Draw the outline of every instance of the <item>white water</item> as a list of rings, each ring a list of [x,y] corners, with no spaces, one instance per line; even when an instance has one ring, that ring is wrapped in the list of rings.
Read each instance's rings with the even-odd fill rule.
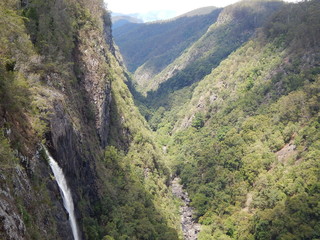
[[[44,148],[47,155],[49,159],[49,163],[53,172],[55,178],[58,184],[63,200],[64,206],[67,211],[69,215],[69,220],[72,230],[74,239],[77,240],[81,239],[79,237],[77,224],[74,211],[74,206],[72,196],[64,175],[62,170],[59,166],[57,162],[51,156],[46,148]]]

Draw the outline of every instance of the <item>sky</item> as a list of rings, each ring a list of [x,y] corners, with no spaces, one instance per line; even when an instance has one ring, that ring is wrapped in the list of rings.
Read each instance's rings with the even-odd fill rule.
[[[152,11],[166,10],[170,10],[176,12],[177,14],[181,14],[202,7],[209,6],[224,7],[240,0],[105,0],[108,10],[112,11],[112,12],[128,14],[133,13],[144,13]],[[298,0],[286,0],[291,2],[295,2]]]

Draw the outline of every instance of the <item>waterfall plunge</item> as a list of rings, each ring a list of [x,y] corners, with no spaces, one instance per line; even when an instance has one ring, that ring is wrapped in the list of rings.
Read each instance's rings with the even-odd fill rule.
[[[59,166],[57,162],[51,156],[46,148],[44,148],[47,155],[49,159],[49,163],[53,172],[55,178],[58,184],[63,200],[64,206],[67,211],[69,215],[69,220],[72,230],[74,239],[76,240],[80,240],[78,232],[78,229],[74,211],[74,206],[72,196],[64,175],[62,170]]]

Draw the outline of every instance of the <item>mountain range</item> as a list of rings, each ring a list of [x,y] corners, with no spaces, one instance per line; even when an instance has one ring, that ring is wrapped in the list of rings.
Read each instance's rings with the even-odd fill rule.
[[[161,20],[164,20],[172,18],[176,15],[176,12],[172,10],[157,10],[159,11],[153,10],[155,11],[151,11],[142,13],[136,13],[126,14],[113,12],[111,13],[112,25],[113,28],[117,28],[120,20],[124,20],[125,19],[127,23],[131,23],[130,22],[134,23],[149,22]]]

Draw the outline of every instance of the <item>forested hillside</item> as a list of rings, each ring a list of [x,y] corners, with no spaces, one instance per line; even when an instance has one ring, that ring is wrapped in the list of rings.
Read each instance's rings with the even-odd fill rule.
[[[143,91],[151,91],[148,93],[149,99],[156,99],[165,98],[171,93],[166,89],[178,90],[187,87],[200,80],[205,76],[210,73],[211,69],[219,65],[220,62],[250,38],[257,28],[261,26],[269,17],[273,13],[282,5],[282,1],[242,1],[228,6],[222,10],[216,22],[211,25],[207,32],[184,53],[180,56],[153,79],[152,84],[147,86]]]
[[[206,239],[314,239],[319,237],[319,217],[317,213],[319,194],[317,187],[319,183],[319,158],[318,154],[319,134],[319,44],[316,40],[319,36],[319,16],[316,9],[320,10],[319,1],[312,1],[294,5],[290,5],[280,11],[258,32],[257,36],[234,53],[200,83],[195,89],[191,100],[180,113],[181,120],[176,126],[178,130],[169,144],[176,170],[192,197],[192,204],[197,210],[197,217],[204,226],[199,238]]]
[[[167,160],[175,174],[180,177],[191,198],[191,204],[196,210],[195,218],[203,225],[198,239],[316,239],[320,238],[319,223],[319,169],[320,79],[320,24],[320,1],[313,0],[294,4],[284,4],[278,1],[244,1],[223,9],[215,25],[209,29],[205,36],[221,22],[231,20],[233,16],[247,20],[238,25],[233,23],[233,34],[239,30],[238,45],[225,35],[228,31],[216,32],[210,42],[221,37],[227,40],[219,51],[232,48],[230,55],[220,58],[212,54],[215,64],[207,65],[202,62],[190,72],[191,78],[185,75],[179,78],[173,77],[162,84],[145,98],[136,93],[136,100],[140,105],[140,109],[148,118],[150,126],[156,131],[158,143],[167,149]],[[253,11],[244,11],[255,4],[272,7],[270,12],[264,18],[260,11],[252,7]],[[186,57],[185,53],[174,62],[176,69],[183,68]],[[201,44],[197,45],[202,38],[187,51],[201,51]],[[201,66],[206,70],[202,75],[194,75]],[[262,22],[259,28],[250,27],[258,20]],[[206,57],[205,53],[214,50],[211,45],[199,58]],[[179,88],[188,86],[188,78],[195,82],[188,88]],[[147,81],[158,83],[157,76]],[[188,71],[183,70],[175,76]],[[245,32],[249,35],[241,38]]]
[[[283,5],[283,1],[241,1],[241,2],[231,5],[219,11],[217,21],[212,23],[210,27],[201,37],[169,64],[166,64],[165,68],[157,74],[149,74],[149,68],[143,66],[134,73],[133,80],[133,85],[137,86],[133,92],[143,115],[149,120],[153,129],[157,128],[159,122],[159,118],[164,114],[163,109],[167,110],[179,108],[190,97],[194,87],[205,76],[210,73],[212,69],[218,66],[222,60],[248,40],[262,24],[266,22],[272,13],[273,13]],[[129,39],[126,44],[134,52],[136,48]],[[122,48],[120,43],[120,50],[123,54],[127,52],[127,48]],[[115,37],[116,43],[119,43],[116,36]],[[146,98],[141,96],[147,93]],[[148,109],[143,108],[148,105]],[[161,48],[158,45],[157,49]]]
[[[223,9],[216,9],[212,14],[194,15],[199,13],[195,11],[172,20],[167,23],[149,24],[134,28],[130,24],[125,28],[119,28],[114,33],[114,38],[116,43],[119,47],[129,71],[134,72],[134,80],[137,90],[143,93],[148,93],[149,100],[157,98],[156,102],[164,98],[171,92],[166,89],[177,90],[191,85],[200,80],[206,75],[210,73],[210,69],[216,66],[233,51],[250,38],[256,28],[260,27],[272,13],[282,5],[282,1],[245,1],[228,6]],[[203,22],[195,21],[197,19],[203,19],[207,21],[205,27],[202,31]],[[180,50],[175,53],[174,48],[178,44]],[[191,41],[184,36],[193,36],[193,41]],[[199,12],[208,11],[205,7]],[[131,62],[137,65],[132,67]],[[182,20],[186,24],[181,24]],[[166,32],[161,29],[166,28]]]

